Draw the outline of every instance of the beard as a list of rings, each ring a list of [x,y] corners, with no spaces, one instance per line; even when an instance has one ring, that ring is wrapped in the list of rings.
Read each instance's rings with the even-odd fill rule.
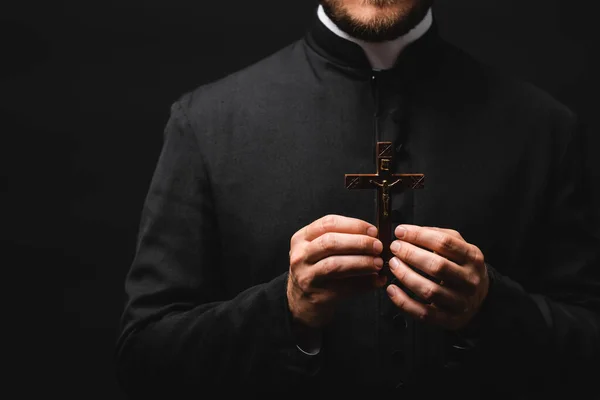
[[[355,38],[369,42],[381,42],[395,39],[406,34],[422,21],[435,0],[361,0],[361,4],[375,8],[381,8],[380,12],[366,20],[361,19],[354,15],[345,7],[344,0],[321,0],[320,2],[329,18],[343,31]],[[389,10],[382,10],[389,7]]]

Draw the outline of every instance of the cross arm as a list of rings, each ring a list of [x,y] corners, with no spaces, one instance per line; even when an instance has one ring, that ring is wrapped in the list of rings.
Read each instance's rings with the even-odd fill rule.
[[[424,174],[393,174],[392,177],[391,182],[396,182],[398,178],[402,180],[393,185],[394,189],[398,186],[408,189],[424,189],[425,178]]]
[[[345,174],[345,187],[348,189],[372,189],[376,187],[369,181],[379,178],[377,174],[363,174],[359,175],[355,174]]]

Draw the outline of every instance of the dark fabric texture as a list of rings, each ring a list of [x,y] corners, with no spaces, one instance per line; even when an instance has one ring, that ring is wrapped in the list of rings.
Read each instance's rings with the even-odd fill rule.
[[[597,374],[600,349],[600,237],[597,227],[589,226],[590,205],[582,179],[581,131],[575,114],[541,90],[498,73],[441,39],[435,27],[404,51],[391,71],[372,72],[361,48],[334,35],[316,20],[303,38],[250,67],[188,93],[175,103],[164,133],[164,144],[143,209],[136,254],[126,281],[127,296],[116,358],[119,380],[131,398],[186,398],[214,391],[252,395],[278,393],[291,397],[372,394],[394,391],[398,398],[432,398],[441,394],[471,398],[547,398],[579,390]],[[406,318],[390,303],[384,289],[352,298],[343,303],[325,331],[321,354],[307,356],[296,348],[286,296],[290,238],[298,229],[327,214],[338,214],[374,222],[375,191],[345,189],[344,173],[375,173],[375,143],[382,140],[394,141],[396,152],[394,172],[426,174],[425,188],[392,197],[393,222],[453,228],[483,251],[493,283],[480,314],[461,332],[450,332]]]

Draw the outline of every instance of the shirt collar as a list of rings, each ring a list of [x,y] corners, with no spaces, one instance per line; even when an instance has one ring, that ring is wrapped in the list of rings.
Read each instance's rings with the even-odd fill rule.
[[[353,37],[339,28],[329,17],[325,12],[323,6],[319,5],[317,11],[318,18],[321,23],[334,34],[343,39],[357,44],[364,52],[373,70],[387,70],[393,67],[401,52],[408,46],[419,39],[426,34],[433,24],[433,16],[430,8],[423,20],[408,33],[393,40],[382,42],[368,42]]]
[[[326,69],[335,69],[360,79],[370,79],[375,71],[368,54],[358,41],[345,38],[333,32],[320,18],[317,9],[304,37],[304,41],[308,48],[318,56],[313,62],[323,63]],[[399,47],[398,54],[394,53],[396,58],[391,68],[379,71],[387,76],[393,76],[410,81],[419,76],[430,75],[439,69],[440,59],[443,55],[443,41],[439,35],[434,13],[432,13],[431,23],[424,33],[402,39],[403,45]],[[429,24],[426,17],[423,24],[424,28]]]

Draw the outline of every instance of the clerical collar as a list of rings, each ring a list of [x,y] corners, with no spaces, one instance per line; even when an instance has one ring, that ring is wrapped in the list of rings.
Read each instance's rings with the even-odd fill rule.
[[[319,5],[317,11],[317,15],[322,24],[339,37],[357,44],[362,48],[373,70],[387,70],[393,67],[401,52],[408,46],[422,37],[431,28],[433,21],[432,11],[430,8],[422,21],[410,31],[406,34],[393,40],[375,43],[369,42],[355,38],[340,29],[329,17],[325,12],[323,6]]]
[[[309,48],[321,57],[321,61],[325,62],[328,66],[357,77],[370,78],[374,68],[388,67],[382,71],[388,76],[400,75],[406,77],[434,73],[439,63],[439,58],[443,53],[441,46],[444,42],[439,35],[435,17],[431,11],[418,26],[406,35],[393,41],[391,47],[393,51],[387,50],[385,58],[385,66],[381,61],[373,65],[370,57],[377,61],[381,58],[377,56],[368,56],[375,53],[369,49],[377,48],[377,44],[361,43],[368,46],[363,48],[359,40],[354,38],[350,39],[343,32],[341,37],[326,25],[328,18],[323,21],[318,10],[313,15],[312,23],[306,33],[304,39]],[[390,46],[390,42],[380,44],[380,52]]]

